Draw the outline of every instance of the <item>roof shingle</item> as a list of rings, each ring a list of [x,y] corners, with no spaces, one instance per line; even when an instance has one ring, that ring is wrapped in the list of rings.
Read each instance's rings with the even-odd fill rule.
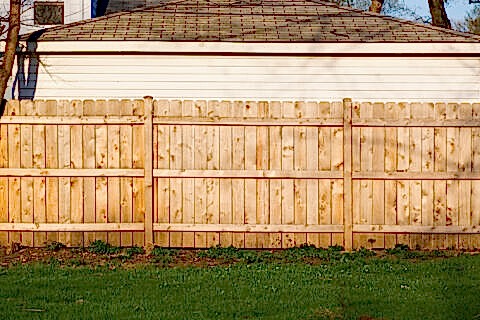
[[[308,0],[167,0],[164,4],[130,11],[110,14],[106,16],[43,30],[37,40],[42,41],[106,40],[192,41],[253,42],[480,42],[480,36],[425,25],[417,24],[412,22],[339,6],[327,1]]]

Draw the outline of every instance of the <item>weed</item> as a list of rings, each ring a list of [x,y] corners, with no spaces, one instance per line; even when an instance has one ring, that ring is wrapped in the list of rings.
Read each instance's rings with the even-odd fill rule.
[[[52,251],[56,252],[64,248],[66,248],[66,245],[60,242],[55,241],[51,241],[53,242],[48,243],[46,248],[48,251]]]
[[[196,255],[200,258],[206,258],[217,259],[232,260],[241,258],[242,254],[241,254],[239,249],[235,247],[231,246],[227,247],[222,247],[218,245],[219,246],[212,247],[206,250],[199,251]]]
[[[367,249],[363,247],[360,248],[353,252],[353,256],[356,257],[363,258],[367,258],[376,256],[376,252],[372,250]]]
[[[126,255],[130,257],[136,255],[140,255],[145,253],[145,249],[141,247],[135,245],[135,246],[127,248],[126,251]]]
[[[92,242],[89,247],[89,252],[97,254],[115,254],[120,252],[121,248],[113,246],[101,240],[97,240],[93,242]]]

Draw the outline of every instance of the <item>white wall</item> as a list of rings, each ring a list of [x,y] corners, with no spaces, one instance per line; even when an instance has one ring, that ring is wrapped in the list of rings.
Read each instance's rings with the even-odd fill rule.
[[[61,55],[41,56],[36,83],[31,73],[29,85],[35,88],[35,99],[132,99],[150,95],[156,98],[173,99],[280,100],[337,100],[347,97],[357,100],[376,101],[449,101],[480,102],[480,58],[408,58],[391,57],[387,58],[369,57],[309,57],[209,56],[140,55],[93,55]]]

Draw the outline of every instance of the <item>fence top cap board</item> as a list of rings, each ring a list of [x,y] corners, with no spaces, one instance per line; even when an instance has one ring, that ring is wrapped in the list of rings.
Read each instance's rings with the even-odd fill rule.
[[[144,7],[128,11],[109,14],[105,16],[38,31],[23,37],[24,41],[89,41],[93,40],[150,41],[238,42],[315,43],[350,43],[354,42],[387,43],[395,42],[402,43],[441,42],[456,43],[461,42],[480,43],[480,37],[473,35],[416,23],[341,6],[326,1],[312,0],[245,0],[241,1],[221,0],[214,1],[204,0],[156,0],[157,6]]]

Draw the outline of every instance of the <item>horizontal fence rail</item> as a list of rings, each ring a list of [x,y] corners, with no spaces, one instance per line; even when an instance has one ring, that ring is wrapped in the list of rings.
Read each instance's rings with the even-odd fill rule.
[[[151,243],[167,247],[203,248],[217,245],[250,248],[284,248],[307,243],[319,246],[341,245],[349,250],[362,247],[385,248],[400,244],[423,248],[479,248],[480,241],[480,104],[452,103],[357,103],[347,99],[341,102],[169,101],[146,98],[138,100],[84,101],[9,101],[0,120],[0,246],[16,241],[28,246],[43,246],[55,240],[73,246],[87,245],[97,239],[119,246],[145,245]]]

